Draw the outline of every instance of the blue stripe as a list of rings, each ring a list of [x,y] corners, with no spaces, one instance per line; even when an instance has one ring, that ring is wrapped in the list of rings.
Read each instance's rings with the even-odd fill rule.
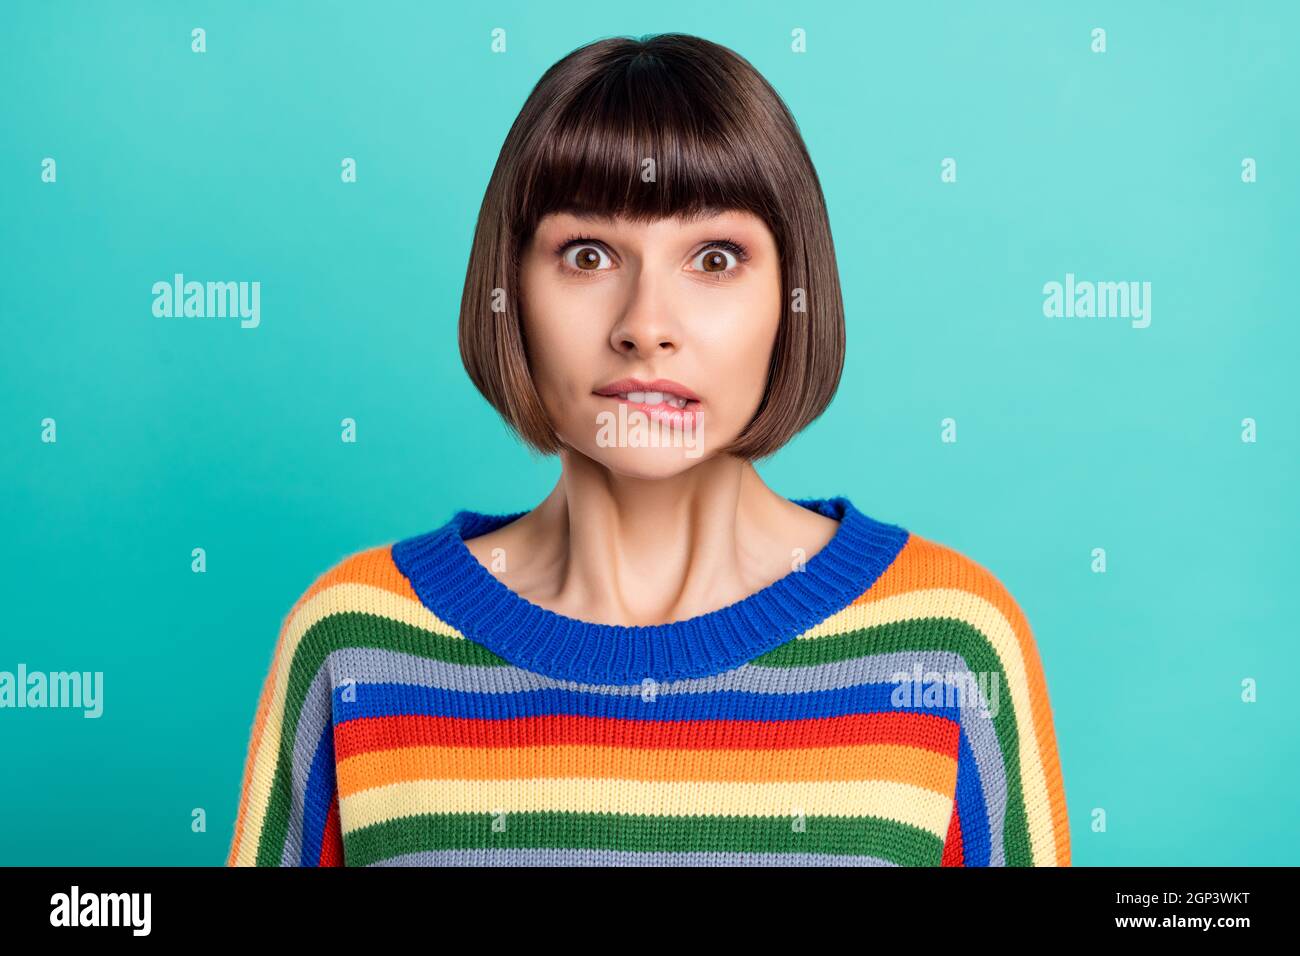
[[[970,867],[989,867],[991,855],[991,830],[987,808],[973,750],[964,727],[961,733],[955,801],[962,831],[963,849],[963,865]]]
[[[318,866],[329,812],[336,799],[336,785],[334,753],[333,726],[327,723],[317,746],[308,777],[304,794],[303,828],[300,866]]]

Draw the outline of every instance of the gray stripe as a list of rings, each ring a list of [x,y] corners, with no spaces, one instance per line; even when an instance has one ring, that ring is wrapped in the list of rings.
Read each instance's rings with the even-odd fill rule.
[[[332,725],[332,670],[327,657],[310,684],[299,717],[294,740],[291,779],[289,817],[280,866],[300,866],[304,824],[304,799],[312,762],[326,728]]]

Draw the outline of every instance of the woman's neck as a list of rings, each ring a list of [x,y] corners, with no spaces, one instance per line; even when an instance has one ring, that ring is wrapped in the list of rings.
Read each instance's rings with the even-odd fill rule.
[[[682,620],[733,604],[786,575],[821,549],[837,531],[838,522],[794,504],[770,489],[749,462],[723,455],[701,463],[681,475],[663,479],[638,479],[616,475],[577,452],[563,451],[561,477],[549,495],[531,512],[498,530],[466,542],[468,549],[506,585],[533,603],[570,617],[607,624],[646,625]]]

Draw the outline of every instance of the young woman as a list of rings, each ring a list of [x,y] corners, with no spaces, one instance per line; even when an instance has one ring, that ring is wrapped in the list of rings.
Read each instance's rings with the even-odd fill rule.
[[[459,345],[471,380],[524,442],[561,459],[561,478],[536,508],[511,515],[460,511],[437,529],[351,555],[318,578],[287,615],[255,717],[230,865],[1067,865],[1070,857],[1068,822],[1048,694],[1032,633],[1016,602],[988,570],[951,549],[864,514],[846,497],[789,500],[767,487],[754,468],[828,407],[844,365],[844,318],[834,250],[820,184],[794,121],[774,90],[735,52],[692,36],[597,41],[566,56],[543,75],[507,136],[480,211],[462,302]]]

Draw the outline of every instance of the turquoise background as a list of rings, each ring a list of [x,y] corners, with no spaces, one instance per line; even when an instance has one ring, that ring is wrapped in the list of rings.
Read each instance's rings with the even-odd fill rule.
[[[997,574],[1028,615],[1044,661],[1060,745],[1076,864],[1293,864],[1299,850],[1297,717],[1286,681],[1297,675],[1297,267],[1300,6],[1289,3],[904,3],[585,4],[5,3],[0,24],[0,332],[0,494],[6,615],[0,669],[104,671],[105,716],[89,721],[75,711],[0,711],[0,862],[11,864],[221,864],[228,850],[252,716],[283,616],[315,577],[347,554],[436,527],[457,508],[528,509],[552,487],[559,466],[518,446],[463,374],[454,338],[458,303],[477,206],[507,129],[542,71],[573,48],[602,36],[684,31],[720,41],[747,57],[784,96],[801,127],[827,194],[848,311],[848,365],[833,408],[760,471],[788,497],[848,494],[863,511],[959,549]],[[151,285],[179,271],[192,278],[262,282],[262,325],[153,317]],[[1083,279],[1152,281],[1152,322],[1044,318],[1042,285],[1070,272]],[[358,183],[339,182],[343,156],[358,159]],[[958,159],[958,183],[940,183],[942,158]],[[808,53],[790,53],[791,28],[807,29]],[[44,417],[58,420],[58,444],[39,441]],[[943,418],[958,420],[958,443],[940,443]],[[207,548],[207,574],[190,572],[193,547]],[[342,418],[357,419],[358,443],[340,442]],[[207,53],[190,52],[192,27],[207,29]],[[490,53],[492,28],[507,29],[507,53]],[[1107,549],[1108,573],[1091,573],[1092,548]],[[1108,30],[1108,52],[1090,52],[1094,26]],[[1240,182],[1245,156],[1258,160],[1258,183]],[[1242,418],[1258,421],[1258,443],[1240,441]],[[1245,677],[1258,680],[1258,703],[1240,702]],[[57,159],[57,184],[40,182],[45,156]],[[207,810],[207,832],[191,833],[192,808]],[[1092,809],[1106,809],[1107,832],[1091,831]]]

